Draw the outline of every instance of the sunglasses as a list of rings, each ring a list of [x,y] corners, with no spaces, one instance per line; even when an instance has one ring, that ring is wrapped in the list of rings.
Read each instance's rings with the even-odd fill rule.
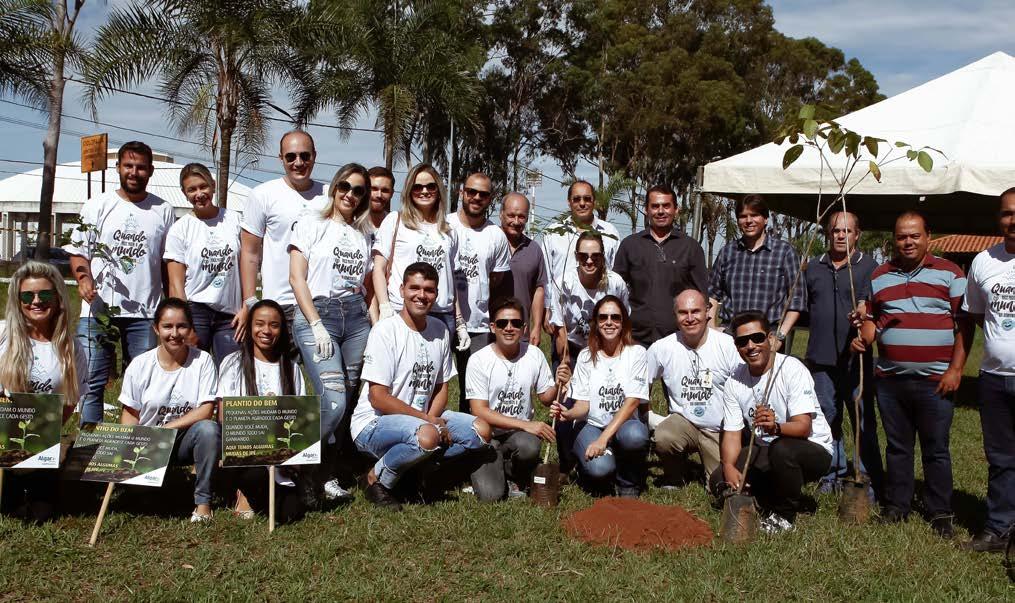
[[[32,303],[37,297],[41,305],[48,305],[53,303],[57,297],[56,291],[53,289],[43,289],[45,290],[31,291],[23,291],[19,293],[19,299],[21,303],[27,305]]]
[[[437,183],[432,182],[425,184],[413,184],[410,190],[414,194],[418,194],[424,191],[424,190],[429,193],[435,193],[438,189]]]
[[[353,186],[347,181],[341,181],[336,185],[336,189],[339,194],[344,195],[348,194],[351,191],[356,198],[362,198],[366,191],[365,187],[359,185]]]
[[[622,323],[622,315],[618,313],[601,313],[597,315],[597,319],[599,323],[604,323],[610,321],[617,323]]]
[[[307,151],[297,153],[295,152],[289,152],[284,155],[284,159],[286,163],[291,163],[295,162],[298,157],[300,159],[304,162],[308,162],[312,159],[313,155],[312,153]]]
[[[494,321],[495,325],[498,329],[505,329],[509,324],[513,327],[517,329],[523,328],[525,323],[522,319],[498,319]]]
[[[756,332],[746,335],[738,336],[734,338],[735,345],[739,348],[745,347],[750,342],[759,345],[763,343],[769,336],[763,332]]]
[[[601,263],[604,259],[604,254],[599,252],[590,253],[580,252],[576,252],[576,257],[579,263],[586,263],[591,260],[596,263]]]
[[[574,196],[571,198],[571,202],[576,203],[583,202],[590,203],[595,199],[591,196]]]
[[[471,188],[465,188],[464,191],[468,197],[477,197],[482,200],[486,200],[490,198],[492,192]]]

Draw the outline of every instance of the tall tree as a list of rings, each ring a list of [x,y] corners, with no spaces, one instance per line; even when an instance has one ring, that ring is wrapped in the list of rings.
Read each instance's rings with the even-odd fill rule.
[[[234,141],[237,136],[237,157],[256,153],[264,146],[274,84],[280,84],[293,96],[299,96],[312,77],[312,66],[299,58],[296,47],[318,40],[335,25],[322,18],[311,18],[303,5],[295,0],[147,0],[113,11],[108,22],[97,31],[94,57],[86,63],[85,78],[90,85],[86,98],[95,111],[96,102],[115,88],[134,86],[153,78],[159,78],[159,91],[166,99],[168,115],[181,135],[198,131],[217,158],[217,195],[221,206],[226,207]]]

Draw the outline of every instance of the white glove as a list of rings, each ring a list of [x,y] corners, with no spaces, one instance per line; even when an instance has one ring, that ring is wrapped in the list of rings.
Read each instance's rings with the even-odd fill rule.
[[[320,319],[310,323],[316,345],[315,360],[325,360],[330,358],[334,352],[334,346],[330,335],[322,323]]]
[[[393,316],[394,312],[390,304],[386,302],[379,303],[379,321],[389,317]]]
[[[456,351],[462,352],[469,349],[471,344],[471,340],[464,321],[460,316],[456,320],[456,339],[457,337]]]

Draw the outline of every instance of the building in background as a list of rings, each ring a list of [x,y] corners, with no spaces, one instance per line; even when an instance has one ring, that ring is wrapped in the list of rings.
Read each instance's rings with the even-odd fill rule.
[[[1001,242],[1003,237],[997,236],[955,234],[951,235],[945,235],[931,240],[929,246],[930,252],[953,262],[961,268],[964,273],[968,273],[970,265],[976,254]]]

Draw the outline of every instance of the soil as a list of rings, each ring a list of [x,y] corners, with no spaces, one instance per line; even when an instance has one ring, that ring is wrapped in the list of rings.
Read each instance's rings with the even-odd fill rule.
[[[0,453],[0,467],[10,467],[22,462],[34,455],[30,451],[20,450],[10,450]]]
[[[590,508],[577,512],[562,520],[565,530],[574,537],[593,544],[616,546],[626,549],[643,551],[653,549],[677,550],[707,545],[713,540],[713,533],[708,525],[681,507],[659,505],[635,499],[609,497],[600,499]]]
[[[288,448],[276,449],[267,454],[260,454],[244,456],[227,456],[222,466],[232,467],[235,466],[257,466],[280,465],[297,454],[299,452]]]

